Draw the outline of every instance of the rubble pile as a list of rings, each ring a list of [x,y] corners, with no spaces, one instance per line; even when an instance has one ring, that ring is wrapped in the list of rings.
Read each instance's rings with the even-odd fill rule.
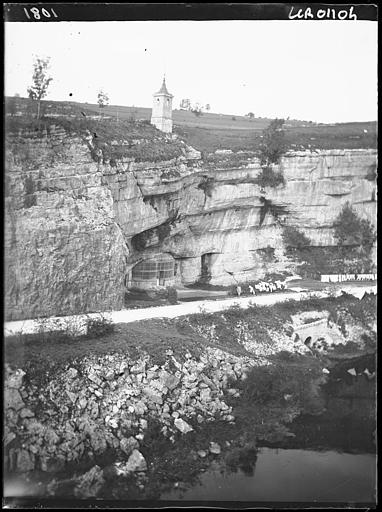
[[[32,382],[23,370],[6,367],[5,394],[5,463],[8,471],[22,473],[38,470],[54,474],[63,470],[67,463],[93,460],[111,449],[116,453],[115,474],[134,474],[138,476],[147,471],[147,464],[140,450],[150,418],[155,418],[162,426],[162,434],[175,443],[175,433],[187,434],[193,430],[192,424],[218,419],[229,422],[235,422],[231,407],[224,401],[225,391],[231,396],[239,396],[239,390],[229,387],[229,383],[246,377],[246,373],[255,363],[250,357],[238,357],[218,349],[208,348],[197,361],[187,352],[183,362],[176,359],[171,350],[167,351],[165,363],[160,366],[151,364],[149,355],[143,355],[136,361],[123,354],[110,354],[99,357],[89,356],[69,364],[58,374],[54,374],[43,389]],[[78,478],[78,495],[86,497],[97,491],[103,478],[95,464],[92,471]]]

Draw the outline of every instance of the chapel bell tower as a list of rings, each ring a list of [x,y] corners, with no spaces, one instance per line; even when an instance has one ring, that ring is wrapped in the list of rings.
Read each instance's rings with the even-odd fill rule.
[[[155,125],[158,129],[166,133],[172,133],[172,102],[173,96],[168,92],[165,81],[165,77],[164,76],[162,85],[159,91],[153,95],[153,104],[151,120],[151,124]]]

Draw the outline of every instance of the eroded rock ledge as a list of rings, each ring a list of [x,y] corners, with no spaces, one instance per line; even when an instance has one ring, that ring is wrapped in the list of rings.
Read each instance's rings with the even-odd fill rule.
[[[112,164],[107,158],[94,160],[87,141],[57,128],[37,139],[26,133],[7,140],[5,196],[6,320],[14,320],[44,316],[73,314],[123,308],[125,291],[131,269],[139,261],[165,253],[172,254],[178,265],[177,284],[190,284],[201,278],[203,255],[213,255],[210,284],[232,284],[232,272],[239,281],[262,278],[267,272],[293,271],[294,263],[285,256],[280,225],[298,226],[318,246],[335,246],[333,222],[346,201],[350,202],[357,213],[375,223],[376,204],[375,181],[370,178],[376,167],[376,150],[335,150],[288,153],[275,168],[284,174],[285,186],[261,188],[256,180],[261,169],[257,158],[246,155],[245,159],[211,163],[201,159],[201,154],[180,141],[181,155],[169,161],[155,162],[136,162],[129,158],[122,158]],[[274,250],[274,257],[268,258],[265,253],[269,248]],[[272,211],[284,212],[283,218],[276,217]],[[265,209],[264,204],[273,204],[273,209]]]

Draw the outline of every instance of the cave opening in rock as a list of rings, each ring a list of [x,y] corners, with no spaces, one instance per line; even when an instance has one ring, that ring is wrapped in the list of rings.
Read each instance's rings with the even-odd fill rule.
[[[158,286],[162,287],[171,286],[174,284],[175,276],[175,260],[170,254],[164,253],[152,258],[142,261],[133,267],[131,274],[131,280],[130,287],[134,288],[149,289]]]
[[[313,337],[309,336],[305,339],[304,344],[308,346],[311,344],[312,338]]]
[[[201,275],[200,280],[203,282],[208,283],[210,280],[212,276],[212,271],[213,265],[216,259],[217,253],[206,253],[201,255]]]

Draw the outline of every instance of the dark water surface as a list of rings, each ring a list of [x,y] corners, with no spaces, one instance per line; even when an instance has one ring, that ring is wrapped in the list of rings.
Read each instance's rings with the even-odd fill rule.
[[[161,500],[184,500],[197,501],[202,500],[221,501],[328,502],[375,502],[376,474],[376,456],[372,454],[350,454],[333,451],[320,451],[288,449],[260,448],[253,475],[249,475],[240,470],[236,473],[231,473],[221,470],[218,465],[213,465],[200,479],[200,484],[183,491],[174,491],[162,495]]]
[[[254,458],[244,467],[239,466],[235,472],[224,464],[219,465],[215,462],[199,479],[199,483],[190,488],[176,489],[161,495],[161,500],[210,501],[266,502],[347,503],[365,503],[376,504],[376,453],[375,436],[376,422],[375,381],[361,374],[351,378],[346,368],[355,366],[359,372],[366,368],[374,370],[373,364],[374,356],[364,356],[335,366],[329,383],[321,387],[325,398],[325,411],[318,415],[301,415],[293,421],[288,429],[295,434],[277,446],[270,444],[258,448]]]

